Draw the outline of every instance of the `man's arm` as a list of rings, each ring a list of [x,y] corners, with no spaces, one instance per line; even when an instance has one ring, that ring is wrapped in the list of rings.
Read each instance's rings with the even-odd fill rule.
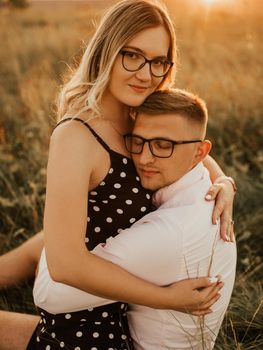
[[[160,285],[165,285],[171,283],[176,275],[176,270],[180,264],[178,262],[180,257],[181,245],[181,233],[175,235],[176,228],[166,220],[157,211],[149,214],[135,224],[129,229],[124,230],[114,238],[112,237],[107,240],[106,244],[100,244],[91,252],[94,254],[112,262],[120,266],[131,273],[148,281]],[[98,297],[62,283],[54,282],[49,275],[44,252],[41,257],[38,276],[35,283],[34,292],[35,303],[42,308],[51,313],[59,313],[76,311],[107,304],[114,301]]]
[[[118,236],[108,238],[106,244],[100,244],[94,248],[93,253],[118,265],[133,274],[149,282],[163,286],[172,283],[180,265],[182,248],[182,234],[178,225],[175,228],[175,222],[165,215],[165,210],[159,210],[149,214],[130,228],[122,231]]]

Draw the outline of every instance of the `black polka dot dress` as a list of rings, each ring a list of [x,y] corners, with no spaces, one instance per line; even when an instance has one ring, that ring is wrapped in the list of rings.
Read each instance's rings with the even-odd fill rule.
[[[87,126],[99,143],[109,152],[111,163],[110,168],[105,178],[96,188],[89,192],[88,199],[87,228],[85,241],[87,247],[90,251],[98,244],[106,241],[108,237],[117,235],[121,230],[126,228],[153,209],[151,202],[151,193],[143,188],[136,173],[132,160],[110,149],[88,124],[77,118],[73,118]],[[39,308],[41,319],[31,339],[27,349],[56,350],[60,349],[75,350],[133,350],[133,345],[131,340],[126,316],[127,304],[118,302],[107,305],[76,312],[64,314],[51,314]],[[71,118],[62,120],[63,123]]]

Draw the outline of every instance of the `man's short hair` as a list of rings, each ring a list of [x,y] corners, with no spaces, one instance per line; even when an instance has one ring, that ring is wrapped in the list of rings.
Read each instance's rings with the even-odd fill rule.
[[[208,114],[206,104],[203,100],[196,95],[190,92],[180,89],[165,89],[167,90],[157,91],[148,96],[141,106],[134,108],[135,116],[139,114],[153,115],[166,114],[175,114],[179,115],[184,116],[189,119],[190,122],[194,122],[198,124],[206,130],[206,126],[208,118]]]

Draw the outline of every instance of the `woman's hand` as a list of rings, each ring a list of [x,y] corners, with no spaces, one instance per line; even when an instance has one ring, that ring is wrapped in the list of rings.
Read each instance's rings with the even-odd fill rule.
[[[236,191],[236,187],[232,179],[226,176],[219,176],[214,182],[207,193],[206,200],[215,200],[215,207],[213,211],[212,221],[214,225],[220,216],[220,234],[222,239],[229,242],[235,242],[234,231],[233,210],[233,204],[234,198]]]
[[[225,285],[220,280],[220,276],[216,278],[210,278],[206,277],[183,280],[175,283],[166,288],[170,290],[172,296],[172,300],[177,304],[172,309],[176,310],[181,312],[188,313],[198,316],[206,315],[212,312],[211,307],[220,297],[219,290]]]

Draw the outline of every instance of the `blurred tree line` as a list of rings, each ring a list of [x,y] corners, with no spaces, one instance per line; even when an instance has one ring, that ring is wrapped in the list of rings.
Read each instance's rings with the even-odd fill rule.
[[[0,7],[3,6],[10,6],[20,8],[24,8],[28,6],[29,6],[28,0],[0,0]]]

